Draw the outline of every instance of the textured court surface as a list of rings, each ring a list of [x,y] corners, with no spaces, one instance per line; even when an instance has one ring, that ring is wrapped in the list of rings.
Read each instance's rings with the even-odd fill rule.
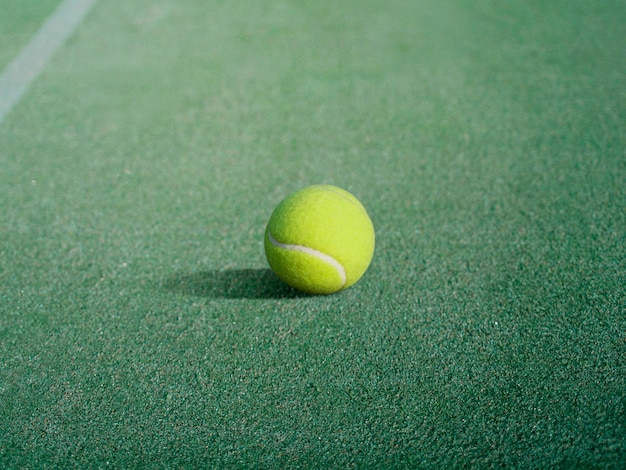
[[[204,466],[222,468],[446,468],[465,467],[572,468],[623,468],[626,463],[626,67],[624,48],[624,1],[356,0],[335,1],[101,0],[0,124],[0,468],[179,468]],[[371,268],[357,285],[333,297],[307,297],[285,288],[267,269],[262,247],[265,224],[275,205],[293,189],[322,181],[349,189],[365,204],[376,226],[377,248]],[[0,70],[16,57],[60,1],[11,1],[0,17]]]

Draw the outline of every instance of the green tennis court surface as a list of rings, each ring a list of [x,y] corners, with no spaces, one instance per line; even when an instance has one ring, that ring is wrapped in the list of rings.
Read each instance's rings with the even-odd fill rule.
[[[35,33],[42,23],[60,2],[59,0],[7,0],[2,3],[2,13],[0,16],[0,71],[19,53],[21,49]]]
[[[624,1],[437,1],[433,0],[301,1],[101,0],[0,124],[0,467],[11,468],[462,468],[624,468],[626,459],[626,67],[624,51]],[[376,227],[377,245],[372,266],[358,284],[337,295],[312,297],[298,294],[281,284],[268,269],[263,252],[264,227],[275,205],[291,191],[313,183],[331,183],[353,192],[366,206]],[[0,16],[0,70],[8,64],[61,2],[11,2]]]

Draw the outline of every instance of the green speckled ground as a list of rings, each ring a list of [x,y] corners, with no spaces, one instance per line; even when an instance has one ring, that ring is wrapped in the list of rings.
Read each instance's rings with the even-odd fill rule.
[[[622,1],[439,1],[200,1],[102,0],[0,127],[0,468],[350,467],[393,468],[515,467],[520,468],[622,468],[626,463],[626,90],[623,29],[626,7]],[[268,272],[262,249],[264,226],[275,205],[293,189],[324,181],[351,190],[365,204],[376,226],[377,246],[372,266],[357,285],[335,296],[306,297],[287,289]],[[55,2],[15,2],[0,19],[0,68],[14,56],[55,6]]]

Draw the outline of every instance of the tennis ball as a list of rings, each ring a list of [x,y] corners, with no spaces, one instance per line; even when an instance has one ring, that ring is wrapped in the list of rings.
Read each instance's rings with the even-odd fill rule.
[[[374,229],[371,220],[362,204],[349,192],[331,185],[314,185],[299,190],[289,195],[276,207],[269,220],[265,233],[265,253],[270,266],[276,275],[287,284],[301,291],[312,294],[329,294],[349,287],[358,281],[366,271],[372,259],[375,243]]]

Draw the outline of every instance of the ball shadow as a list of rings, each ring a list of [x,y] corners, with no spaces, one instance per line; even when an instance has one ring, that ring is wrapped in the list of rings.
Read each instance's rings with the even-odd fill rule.
[[[190,296],[216,298],[239,299],[273,299],[306,297],[307,295],[292,289],[277,278],[270,269],[226,269],[222,270],[211,270],[192,273],[178,273],[163,281],[162,285],[166,290]]]

